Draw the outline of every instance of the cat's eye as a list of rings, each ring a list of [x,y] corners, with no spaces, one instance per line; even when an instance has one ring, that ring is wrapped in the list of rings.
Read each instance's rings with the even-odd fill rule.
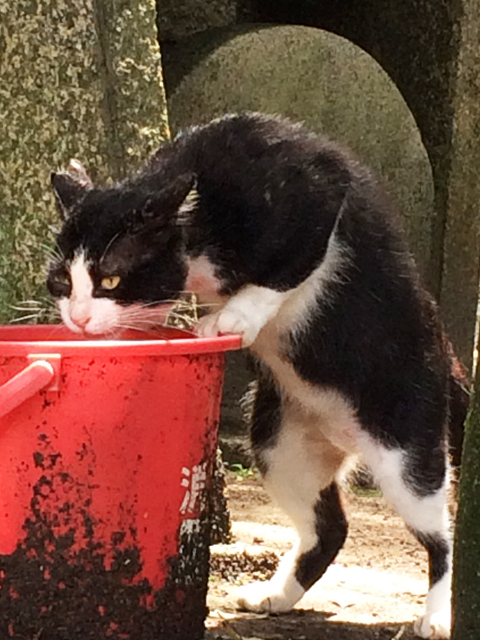
[[[59,274],[55,277],[55,281],[60,284],[62,285],[66,285],[70,286],[70,279],[67,273],[63,273],[65,274]]]
[[[113,276],[108,276],[103,278],[101,282],[101,284],[102,288],[108,290],[112,290],[116,288],[119,284],[121,279],[120,276],[115,275]]]

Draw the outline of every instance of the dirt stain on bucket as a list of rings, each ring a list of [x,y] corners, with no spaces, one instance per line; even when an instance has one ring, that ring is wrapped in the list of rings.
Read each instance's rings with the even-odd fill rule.
[[[101,542],[96,534],[98,523],[90,513],[91,497],[83,482],[76,479],[63,467],[61,454],[53,452],[45,441],[42,449],[34,453],[34,463],[42,472],[33,488],[28,515],[23,525],[24,534],[12,554],[0,556],[0,638],[26,640],[201,640],[204,632],[205,604],[208,579],[209,541],[207,518],[183,521],[179,533],[179,554],[168,559],[169,570],[165,584],[157,591],[142,575],[142,554],[137,542],[135,528],[115,532],[108,543]]]

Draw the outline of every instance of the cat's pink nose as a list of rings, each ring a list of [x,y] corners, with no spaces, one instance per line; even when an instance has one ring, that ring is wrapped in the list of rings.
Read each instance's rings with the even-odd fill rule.
[[[85,329],[91,318],[90,316],[86,316],[76,317],[72,316],[72,318],[71,318],[75,325],[79,327],[80,329],[85,330]]]

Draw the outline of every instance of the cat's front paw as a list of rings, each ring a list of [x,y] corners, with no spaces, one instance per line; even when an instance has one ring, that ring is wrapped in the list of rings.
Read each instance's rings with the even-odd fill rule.
[[[414,625],[414,632],[418,637],[433,640],[449,640],[451,633],[451,615],[449,610],[438,611],[431,614],[427,614],[417,619]]]
[[[275,588],[269,580],[265,582],[255,582],[240,588],[237,590],[236,599],[237,608],[258,613],[280,613],[290,611],[299,597],[289,598],[282,589]]]
[[[215,337],[222,334],[236,334],[242,336],[242,345],[246,347],[250,346],[255,340],[262,326],[260,323],[256,322],[254,318],[249,318],[239,310],[234,310],[225,308],[215,313],[209,314],[200,319],[195,328],[196,333],[201,337]]]

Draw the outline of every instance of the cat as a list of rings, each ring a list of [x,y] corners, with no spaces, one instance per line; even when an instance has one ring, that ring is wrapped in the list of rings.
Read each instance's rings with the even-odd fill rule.
[[[254,113],[232,114],[191,129],[161,147],[139,174],[109,188],[95,188],[81,164],[72,162],[67,172],[51,174],[63,222],[57,241],[58,255],[49,267],[48,288],[58,302],[63,321],[72,331],[93,335],[112,334],[129,327],[144,329],[163,321],[180,293],[193,290],[212,311],[198,321],[197,332],[201,337],[237,332],[258,361],[259,375],[251,422],[252,449],[267,489],[289,515],[297,531],[298,543],[283,559],[272,580],[247,585],[239,592],[238,607],[257,612],[288,612],[325,571],[345,542],[347,527],[337,484],[353,457],[367,464],[385,495],[429,554],[429,587],[425,614],[415,622],[415,633],[423,638],[449,638],[452,546],[447,498],[448,482],[447,436],[451,358],[435,303],[422,286],[393,207],[370,172],[342,147],[286,119]]]

